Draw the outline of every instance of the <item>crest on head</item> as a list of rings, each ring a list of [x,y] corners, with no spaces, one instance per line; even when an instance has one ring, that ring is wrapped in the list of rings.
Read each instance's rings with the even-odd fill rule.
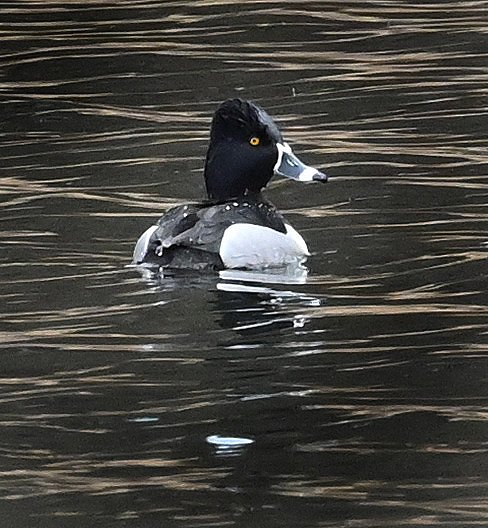
[[[212,121],[211,136],[212,139],[234,138],[248,141],[250,137],[257,136],[264,142],[275,143],[284,141],[279,128],[267,112],[253,102],[239,99],[229,99],[221,104],[217,110]]]

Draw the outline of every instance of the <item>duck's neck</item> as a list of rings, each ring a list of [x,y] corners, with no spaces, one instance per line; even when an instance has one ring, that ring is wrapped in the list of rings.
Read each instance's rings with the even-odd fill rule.
[[[217,144],[211,144],[207,153],[206,162],[204,172],[207,194],[210,199],[224,201],[246,196],[255,197],[259,195],[273,175],[273,165],[265,159],[250,155],[242,146],[234,141],[222,141]]]
[[[243,193],[234,195],[234,196],[229,195],[223,196],[212,196],[207,191],[206,201],[214,203],[224,203],[229,201],[233,201],[248,200],[251,202],[262,203],[268,203],[262,191],[253,191],[247,190]]]

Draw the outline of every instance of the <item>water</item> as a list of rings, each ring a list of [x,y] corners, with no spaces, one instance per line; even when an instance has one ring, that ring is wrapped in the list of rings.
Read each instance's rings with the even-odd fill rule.
[[[1,55],[0,231],[1,363],[0,515],[3,527],[76,527],[298,527],[487,526],[487,325],[486,279],[488,248],[486,125],[486,2],[232,2],[48,2],[25,1],[0,3]],[[332,179],[325,185],[304,185],[276,179],[267,194],[304,236],[312,252],[307,276],[251,275],[142,277],[129,263],[136,238],[170,205],[203,197],[202,168],[211,116],[219,102],[234,95],[257,100],[280,122],[287,140],[304,161],[326,170]]]

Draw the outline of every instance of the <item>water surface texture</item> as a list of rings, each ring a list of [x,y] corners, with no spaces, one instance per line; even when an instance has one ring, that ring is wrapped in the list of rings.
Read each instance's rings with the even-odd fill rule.
[[[327,1],[168,1],[152,0],[68,2],[23,0],[0,3],[0,268],[0,515],[2,528],[188,527],[488,527],[487,294],[488,247],[487,92],[487,2]],[[308,278],[268,274],[144,277],[129,265],[135,239],[170,205],[203,197],[202,170],[212,112],[223,99],[238,96],[259,101],[279,122],[287,140],[304,161],[327,171],[332,180],[324,186],[274,180],[267,193],[309,243]]]

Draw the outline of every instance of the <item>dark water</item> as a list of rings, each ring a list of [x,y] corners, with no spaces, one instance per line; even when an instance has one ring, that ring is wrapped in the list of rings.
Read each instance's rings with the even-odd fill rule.
[[[377,527],[408,526],[477,527],[488,525],[487,296],[488,224],[486,2],[226,1],[164,2],[155,0],[62,2],[25,0],[0,3],[0,194],[1,393],[0,398],[0,518],[2,527]],[[129,264],[134,241],[169,205],[203,197],[202,165],[211,115],[217,104],[232,95],[258,100],[280,123],[287,139],[304,160],[328,171],[332,181],[325,186],[304,186],[288,181],[275,181],[267,193],[303,235],[312,251],[308,278],[285,284],[282,277],[167,277],[159,281],[142,278]]]

